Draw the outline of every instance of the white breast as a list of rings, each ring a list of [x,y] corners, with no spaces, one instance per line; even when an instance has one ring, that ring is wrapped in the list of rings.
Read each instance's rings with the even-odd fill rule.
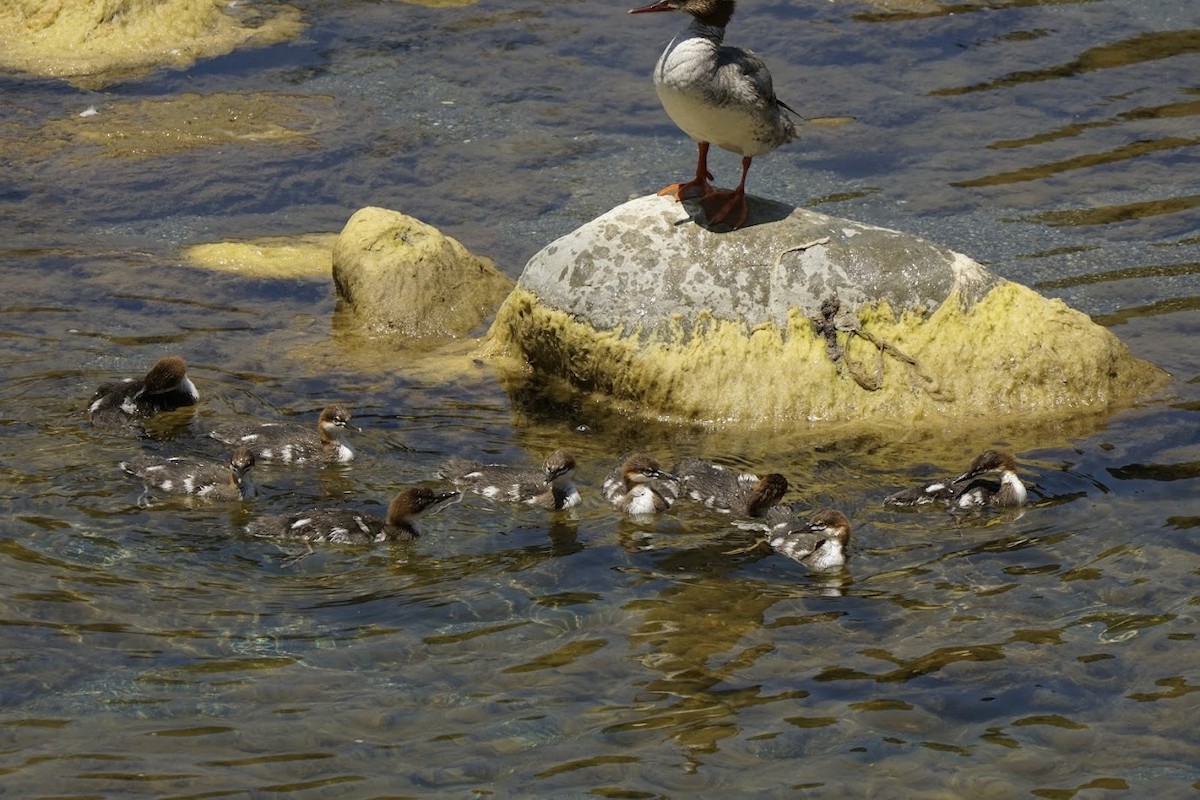
[[[643,486],[636,486],[627,494],[627,511],[632,514],[652,514],[657,512],[654,493],[649,487]]]

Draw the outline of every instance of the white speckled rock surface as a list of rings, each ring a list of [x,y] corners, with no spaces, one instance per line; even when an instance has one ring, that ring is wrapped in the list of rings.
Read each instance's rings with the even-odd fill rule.
[[[583,317],[598,328],[609,329],[635,324],[649,332],[670,319],[706,308],[716,318],[743,321],[752,327],[768,321],[783,326],[793,309],[813,318],[826,298],[836,294],[846,310],[886,300],[895,311],[915,310],[932,311],[955,291],[971,305],[996,284],[998,279],[968,257],[907,234],[751,197],[749,225],[737,231],[715,233],[694,222],[691,216],[692,204],[652,195],[631,200],[548,245],[530,259],[519,281],[521,287],[538,295],[545,304]]]

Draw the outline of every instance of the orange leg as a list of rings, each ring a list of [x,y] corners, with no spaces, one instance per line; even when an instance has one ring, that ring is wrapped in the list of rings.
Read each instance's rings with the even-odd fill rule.
[[[701,204],[710,225],[722,222],[730,222],[731,228],[735,230],[743,226],[746,220],[748,212],[744,189],[747,174],[753,159],[749,156],[745,156],[742,161],[742,168],[741,179],[736,189],[729,191],[719,191],[711,190],[702,198]]]
[[[698,160],[695,179],[688,182],[669,185],[658,192],[659,196],[671,195],[680,201],[690,196],[698,196],[705,197],[712,193],[712,188],[709,182],[713,177],[707,168],[707,156],[709,148],[709,142],[698,142]]]

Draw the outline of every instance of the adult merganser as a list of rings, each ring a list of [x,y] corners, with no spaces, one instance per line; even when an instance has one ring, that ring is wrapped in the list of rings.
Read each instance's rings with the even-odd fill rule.
[[[387,541],[411,541],[419,535],[413,524],[418,517],[433,513],[460,498],[459,491],[435,492],[423,486],[401,490],[389,504],[386,520],[368,513],[339,507],[324,507],[286,515],[262,517],[246,525],[247,532],[254,536],[298,540],[307,543],[366,544]]]
[[[678,495],[679,487],[677,476],[663,470],[659,462],[647,454],[635,453],[626,457],[622,462],[606,479],[603,486],[603,492],[606,498],[624,512],[634,515],[659,513],[669,508]]]
[[[845,562],[851,527],[848,519],[839,510],[824,510],[807,520],[794,519],[773,525],[768,535],[768,544],[777,552],[799,562],[816,571],[828,570],[842,566]]]
[[[199,398],[198,392],[186,374],[186,363],[182,357],[169,356],[159,360],[142,379],[127,378],[120,382],[101,385],[90,400],[86,412],[89,421],[98,428],[118,428],[161,413],[196,404]]]
[[[501,499],[556,510],[572,508],[581,502],[580,494],[571,480],[576,468],[575,457],[563,450],[556,450],[546,460],[541,471],[530,470],[506,465],[485,465],[480,462],[458,458],[449,459],[441,466],[439,473],[442,477],[485,497]]]
[[[1004,451],[990,449],[976,457],[963,474],[952,480],[941,480],[922,486],[900,491],[887,496],[884,500],[885,505],[898,506],[913,506],[931,504],[940,504],[959,510],[971,510],[986,507],[1011,508],[1025,505],[1028,496],[1026,488],[1015,472],[1016,466],[1014,456]],[[982,477],[990,472],[999,472],[999,481]]]
[[[144,454],[120,463],[120,467],[129,474],[142,479],[145,488],[138,505],[148,505],[151,489],[157,489],[166,492],[186,494],[218,501],[242,500],[251,497],[256,493],[248,475],[255,464],[254,454],[247,447],[236,447],[226,462],[218,463],[199,459],[179,457],[166,457]]]
[[[761,517],[783,497],[788,487],[787,481],[781,474],[771,473],[761,477],[752,473],[740,473],[716,464],[698,459],[687,459],[674,466],[672,472],[678,477],[681,493],[686,495],[712,509],[740,516]]]
[[[340,438],[343,431],[360,431],[361,429],[350,424],[351,413],[344,405],[334,404],[323,409],[318,418],[315,432],[310,428],[284,423],[231,424],[219,427],[210,432],[210,436],[227,444],[249,446],[261,460],[289,463],[299,463],[315,461],[344,463],[354,459],[354,450]]]
[[[655,66],[654,80],[658,96],[669,117],[698,144],[698,159],[695,179],[666,187],[658,193],[680,199],[699,194],[709,225],[727,221],[736,230],[746,222],[745,180],[753,157],[768,153],[797,136],[788,112],[797,113],[777,99],[767,65],[751,51],[722,45],[725,29],[734,12],[735,0],[663,0],[631,10],[629,14],[681,10],[694,17],[686,29],[669,44]],[[716,191],[709,182],[712,177],[706,165],[710,143],[742,156],[741,180],[734,191]]]

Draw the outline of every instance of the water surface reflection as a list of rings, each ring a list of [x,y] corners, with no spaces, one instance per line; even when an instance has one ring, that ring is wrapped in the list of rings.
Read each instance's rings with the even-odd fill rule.
[[[1090,313],[1177,377],[1168,395],[1114,416],[959,431],[852,429],[757,432],[651,424],[560,388],[475,366],[465,376],[339,335],[328,282],[203,272],[184,265],[182,245],[336,230],[361,205],[397,207],[445,229],[516,276],[524,259],[556,235],[687,168],[695,151],[659,110],[646,74],[674,26],[632,25],[622,5],[538,2],[445,8],[310,0],[306,38],[91,92],[5,75],[0,125],[7,180],[0,188],[2,335],[0,618],[5,643],[0,770],[12,795],[294,796],[675,795],[1077,797],[1108,790],[1175,796],[1200,786],[1194,729],[1200,371],[1197,331],[1196,32],[1192,1],[741,4],[730,39],[750,43],[771,62],[781,94],[811,116],[853,116],[845,126],[805,125],[802,142],[763,161],[758,192],[930,236]],[[320,551],[289,568],[286,549],[239,532],[252,516],[339,501],[378,511],[399,484],[427,483],[448,454],[532,464],[558,446],[577,454],[584,505],[556,516],[472,497],[426,521],[416,543]],[[762,532],[683,503],[650,524],[618,519],[597,491],[619,454],[638,446],[670,462],[690,455],[786,474],[798,507],[839,506],[855,523],[849,564],[825,576],[751,546]],[[230,417],[309,418],[333,399],[349,402],[363,427],[353,465],[302,470],[262,465],[257,501],[228,505],[166,500],[146,510],[117,462],[140,450],[216,456],[204,431]],[[993,443],[1015,450],[1033,502],[1021,515],[968,518],[884,510],[883,494],[951,470]],[[184,352],[204,402],[141,437],[89,429],[79,410],[98,382],[142,370],[166,351]],[[189,149],[171,126],[230,108],[246,111],[220,138]]]

